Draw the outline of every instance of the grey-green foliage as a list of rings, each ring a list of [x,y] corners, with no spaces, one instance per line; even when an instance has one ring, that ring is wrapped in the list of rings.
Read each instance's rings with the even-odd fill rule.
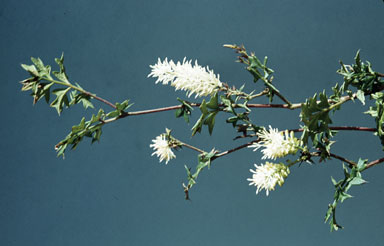
[[[329,221],[329,223],[331,226],[331,231],[339,229],[343,227],[336,222],[336,209],[338,204],[343,202],[348,199],[353,197],[347,193],[352,186],[364,184],[367,182],[363,179],[362,180],[361,172],[366,168],[366,164],[367,160],[359,159],[358,163],[351,167],[350,165],[349,170],[343,163],[344,178],[338,181],[333,178],[331,178],[333,184],[335,188],[334,198],[332,204],[328,204],[328,209],[325,218],[325,222]]]
[[[266,95],[271,103],[275,94],[287,104],[283,106],[290,109],[301,107],[300,119],[303,124],[301,137],[302,145],[299,159],[292,161],[288,159],[287,164],[290,166],[302,161],[313,162],[310,157],[319,156],[321,161],[331,158],[331,145],[335,142],[331,140],[337,132],[332,129],[332,114],[341,108],[342,104],[350,100],[358,99],[365,106],[366,96],[375,101],[375,105],[370,107],[366,113],[372,116],[376,123],[376,133],[384,147],[384,86],[383,75],[374,71],[370,63],[361,61],[359,51],[355,57],[355,65],[344,65],[341,61],[341,67],[337,72],[343,76],[343,82],[340,86],[336,84],[332,89],[333,94],[329,96],[324,91],[308,98],[305,102],[298,104],[294,107],[280,92],[272,82],[274,71],[267,66],[267,57],[261,62],[253,52],[249,55],[243,46],[225,45],[235,50],[239,54],[238,61],[246,65],[247,71],[252,73],[254,83],[260,80],[264,82],[264,90],[257,94],[244,92],[244,85],[238,89],[230,87],[224,83],[224,87],[199,103],[193,103],[177,98],[180,103],[175,112],[176,117],[183,117],[188,124],[194,106],[199,106],[201,114],[192,127],[192,136],[202,131],[203,127],[207,126],[209,134],[212,135],[217,115],[222,112],[229,114],[226,122],[234,127],[239,135],[234,138],[255,137],[264,127],[252,123],[250,116],[252,112],[249,106],[249,102],[257,97]],[[63,156],[68,146],[74,150],[84,138],[90,138],[92,143],[100,140],[102,133],[102,127],[106,124],[130,115],[127,109],[131,107],[128,100],[113,104],[85,90],[78,83],[72,84],[69,79],[64,66],[64,59],[63,55],[55,60],[59,67],[58,71],[51,72],[51,67],[44,64],[40,58],[31,58],[33,65],[21,65],[31,76],[21,82],[23,91],[31,91],[34,104],[42,98],[61,115],[63,109],[81,103],[85,109],[94,107],[91,100],[96,99],[114,107],[112,111],[106,112],[101,108],[87,121],[84,116],[78,124],[73,126],[69,134],[55,146],[58,156]],[[325,221],[330,221],[332,231],[342,227],[336,222],[336,208],[339,203],[351,197],[347,192],[353,186],[365,183],[361,176],[367,165],[367,161],[359,159],[358,163],[347,161],[349,166],[343,166],[344,178],[338,181],[332,179],[335,188],[334,199],[326,214]],[[186,198],[189,199],[189,190],[196,184],[198,176],[206,167],[210,168],[212,161],[221,156],[219,152],[214,149],[210,152],[200,151],[195,171],[186,166],[188,182],[184,187]],[[167,130],[167,139],[172,148],[180,148],[184,145],[169,134],[171,130]],[[315,148],[315,153],[309,150]]]
[[[27,91],[31,90],[34,104],[44,97],[46,102],[52,107],[56,109],[59,116],[65,107],[70,107],[77,104],[82,104],[85,109],[90,108],[95,108],[90,99],[96,96],[84,90],[78,83],[72,84],[69,80],[64,64],[64,57],[63,54],[60,58],[56,58],[55,61],[59,67],[59,71],[51,71],[50,65],[44,65],[43,61],[39,58],[31,58],[33,65],[20,65],[32,76],[22,81],[22,91]],[[105,123],[105,119],[118,118],[126,114],[124,110],[128,109],[133,104],[129,104],[129,100],[125,100],[124,102],[115,104],[115,110],[106,113],[100,108],[97,114],[92,115],[91,120],[85,121],[84,116],[79,124],[72,127],[71,132],[67,135],[65,139],[61,141],[55,146],[58,156],[63,156],[66,149],[69,145],[74,150],[84,137],[88,137],[92,139],[92,143],[99,140],[102,133],[102,127]],[[52,90],[53,86],[59,86]],[[51,100],[53,94],[54,98]]]
[[[47,65],[44,65],[43,61],[39,58],[31,58],[32,65],[21,64],[22,68],[26,70],[32,77],[26,79],[22,81],[22,91],[26,91],[31,90],[33,98],[35,103],[44,97],[47,103],[49,103],[51,98],[51,93],[56,97],[50,104],[51,107],[55,108],[58,114],[60,115],[64,107],[69,107],[81,102],[85,109],[89,107],[94,108],[94,107],[90,100],[91,99],[91,95],[83,90],[78,84],[74,85],[69,82],[64,65],[64,54],[60,58],[56,58],[55,61],[59,67],[59,71],[53,71],[51,76],[51,66]],[[55,85],[60,85],[63,87],[56,88],[51,91],[51,87]],[[52,75],[57,78],[55,80]]]
[[[83,117],[78,125],[72,126],[71,131],[66,137],[55,146],[58,156],[64,156],[64,152],[70,144],[72,149],[75,149],[80,142],[81,142],[84,137],[88,137],[92,139],[92,143],[99,140],[101,136],[102,132],[102,127],[103,123],[101,122],[105,115],[104,111],[101,108],[96,116],[93,113],[91,120],[85,122],[85,118]]]
[[[360,55],[360,51],[358,51],[355,56],[354,61],[355,59],[355,64],[351,65],[351,66],[343,64],[341,61],[341,68],[336,72],[344,77],[344,81],[342,85],[339,89],[341,93],[347,92],[348,94],[352,93],[350,86],[355,87],[357,90],[358,99],[364,104],[363,96],[372,94],[383,89],[383,82],[380,78],[379,74],[373,70],[371,65],[368,61],[365,63],[361,61]]]
[[[129,104],[129,100],[125,100],[124,102],[115,104],[116,110],[106,113],[100,108],[97,114],[92,114],[91,120],[85,121],[84,116],[78,125],[72,126],[71,131],[66,137],[55,146],[58,156],[63,156],[64,158],[64,153],[67,147],[71,145],[71,149],[75,149],[77,146],[83,139],[85,137],[91,138],[93,144],[95,141],[99,141],[102,133],[102,128],[108,119],[114,120],[126,115],[125,110],[129,108],[132,104]]]
[[[214,149],[209,152],[205,152],[199,155],[198,156],[198,163],[195,171],[192,175],[191,169],[185,165],[185,168],[187,172],[187,176],[188,182],[187,186],[183,187],[186,194],[186,198],[189,199],[189,197],[188,193],[190,188],[191,188],[197,183],[197,179],[201,171],[207,167],[210,168],[211,164],[211,162],[217,153],[218,152]]]
[[[377,134],[384,145],[383,123],[384,121],[382,92],[378,92],[384,89],[384,81],[382,81],[378,73],[373,70],[371,64],[368,62],[365,63],[361,61],[359,50],[354,59],[356,64],[350,65],[346,65],[341,62],[341,68],[336,72],[343,76],[343,82],[340,87],[337,83],[332,89],[333,93],[329,98],[325,92],[319,93],[319,99],[316,94],[312,97],[307,99],[301,106],[302,110],[300,116],[301,120],[304,124],[303,129],[303,133],[301,138],[304,144],[308,144],[309,138],[312,142],[313,146],[321,151],[321,156],[324,160],[329,154],[330,148],[334,142],[329,140],[337,133],[329,129],[329,126],[332,122],[330,113],[340,109],[341,105],[348,100],[352,100],[356,97],[364,106],[366,101],[366,96],[376,100],[376,106],[371,108],[367,113],[374,117],[377,124]]]
[[[304,145],[308,145],[309,138],[312,141],[313,147],[321,151],[321,157],[324,159],[330,152],[330,148],[333,142],[329,140],[334,136],[336,132],[329,129],[329,125],[332,124],[332,121],[329,114],[332,109],[328,98],[324,92],[319,93],[319,100],[316,93],[313,97],[307,99],[306,102],[301,105],[301,112],[300,116],[301,120],[304,124],[301,139]]]
[[[208,127],[209,134],[212,134],[215,122],[215,118],[218,112],[219,112],[218,95],[216,92],[211,98],[209,102],[207,104],[204,98],[202,102],[200,105],[201,116],[200,117],[192,128],[192,136],[196,134],[196,131],[200,133],[203,125],[207,125]]]
[[[190,119],[190,116],[193,109],[189,102],[186,101],[179,98],[177,98],[178,101],[182,103],[180,108],[175,111],[175,115],[177,118],[182,117],[183,117],[186,123],[189,123]]]
[[[375,119],[377,130],[376,134],[378,135],[380,139],[383,146],[383,151],[384,149],[384,93],[382,92],[377,92],[371,95],[371,96],[375,101],[375,106],[371,106],[368,111],[364,112],[370,115]]]

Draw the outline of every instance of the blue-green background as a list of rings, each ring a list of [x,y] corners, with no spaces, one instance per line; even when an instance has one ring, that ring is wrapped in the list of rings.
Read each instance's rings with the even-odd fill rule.
[[[325,88],[329,93],[331,86],[343,79],[334,72],[339,68],[339,59],[351,64],[357,50],[361,49],[362,59],[371,61],[375,69],[384,73],[384,3],[380,0],[325,0],[321,1],[295,0],[288,1],[254,0],[249,1],[221,0],[204,1],[200,0],[147,1],[135,0],[102,1],[2,0],[0,4],[0,45],[1,63],[0,103],[1,107],[0,151],[0,245],[221,245],[382,245],[384,238],[383,166],[378,166],[365,172],[363,176],[370,183],[350,190],[354,197],[341,205],[338,214],[339,221],[347,229],[332,234],[322,220],[334,194],[330,177],[342,178],[341,161],[329,161],[311,166],[293,167],[283,187],[279,187],[267,197],[262,193],[256,196],[254,187],[248,187],[249,169],[262,162],[260,153],[245,149],[215,161],[209,171],[203,171],[191,193],[192,201],[185,201],[181,184],[187,179],[183,165],[196,165],[196,154],[188,150],[177,152],[177,158],[166,165],[159,163],[149,147],[150,141],[169,127],[179,139],[208,150],[214,147],[222,151],[238,145],[245,141],[232,142],[235,132],[224,122],[225,116],[218,117],[213,136],[209,137],[205,128],[202,134],[190,138],[190,127],[183,120],[174,118],[174,111],[125,119],[105,127],[101,142],[91,145],[86,140],[74,151],[68,151],[65,160],[57,158],[53,146],[67,134],[71,126],[78,123],[85,111],[79,106],[64,112],[60,117],[42,101],[33,107],[29,94],[21,91],[19,81],[29,76],[20,67],[21,63],[30,64],[29,56],[41,57],[45,63],[54,65],[54,58],[65,52],[67,70],[71,80],[80,83],[82,87],[114,102],[130,99],[136,104],[130,109],[137,110],[178,104],[176,97],[186,98],[184,93],[175,93],[172,87],[153,84],[156,80],[146,77],[158,57],[181,60],[185,57],[198,60],[200,65],[207,65],[220,75],[221,80],[237,86],[247,83],[246,89],[253,90],[252,78],[239,63],[234,63],[235,53],[221,46],[226,43],[242,44],[261,57],[268,55],[271,67],[276,70],[274,83],[292,102],[300,102]],[[360,157],[372,160],[383,156],[378,139],[370,133],[340,132],[332,151],[355,161]],[[299,124],[299,111],[255,109],[252,118],[256,124],[285,128],[297,128]],[[368,108],[352,101],[334,116],[334,125],[358,125],[374,127],[374,122],[369,116],[360,114]],[[194,110],[192,120],[198,119],[199,111]],[[89,117],[95,111],[87,110],[85,114]]]

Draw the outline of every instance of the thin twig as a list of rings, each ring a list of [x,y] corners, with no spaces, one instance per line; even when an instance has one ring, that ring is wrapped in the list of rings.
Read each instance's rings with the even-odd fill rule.
[[[364,127],[354,126],[336,126],[334,127],[329,127],[330,130],[353,131],[363,131],[374,132],[378,130],[375,128]],[[290,129],[287,131],[300,132],[304,131],[305,130],[301,128],[299,129]]]
[[[274,90],[274,94],[276,95],[282,100],[286,103],[287,103],[289,109],[292,109],[292,103],[287,99],[278,91]]]
[[[357,166],[357,165],[356,163],[345,158],[332,153],[330,153],[330,156],[336,159],[338,159],[347,163],[353,166]]]
[[[83,91],[83,93],[91,97],[104,103],[115,109],[116,109],[116,106],[112,103],[107,100],[97,96],[87,91]]]
[[[251,145],[255,143],[261,141],[259,140],[255,140],[250,142],[249,142],[245,144],[239,146],[232,149],[227,150],[215,155],[216,156],[213,156],[211,160],[213,161],[213,160],[226,155],[236,151],[242,149]]]
[[[66,86],[70,88],[78,91],[104,103],[115,109],[116,109],[116,106],[112,103],[107,100],[97,96],[96,95],[89,92],[79,87],[73,85],[73,84],[60,81],[52,79],[46,78],[44,78],[44,79],[53,83]]]
[[[365,169],[371,168],[372,167],[383,162],[384,162],[384,158],[380,158],[380,159],[375,160],[367,164],[366,168]]]
[[[342,161],[347,163],[353,166],[354,166],[358,165],[356,163],[345,158],[335,154],[331,153],[330,152],[329,156]],[[321,152],[314,152],[309,154],[311,154],[311,156],[320,156],[321,154]]]
[[[183,142],[181,142],[181,145],[196,151],[202,153],[202,154],[207,152],[205,152],[205,151],[198,148],[190,145]]]

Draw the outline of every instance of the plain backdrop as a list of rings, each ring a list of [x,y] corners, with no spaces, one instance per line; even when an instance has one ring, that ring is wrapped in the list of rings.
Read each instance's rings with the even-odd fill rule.
[[[131,99],[133,111],[178,104],[177,97],[187,99],[184,92],[176,92],[169,86],[155,85],[155,79],[146,77],[150,72],[149,66],[166,57],[173,60],[192,59],[220,74],[221,80],[238,87],[245,83],[248,91],[262,87],[253,83],[244,66],[234,62],[237,55],[221,46],[227,43],[243,44],[260,57],[268,56],[270,66],[276,71],[274,83],[287,98],[294,102],[301,102],[324,89],[329,93],[336,82],[342,83],[342,77],[336,74],[340,59],[350,65],[357,50],[361,49],[362,60],[369,60],[377,71],[384,72],[384,2],[377,0],[303,1],[237,0],[167,0],[159,1],[125,0],[103,1],[1,0],[0,5],[0,42],[1,66],[0,101],[2,108],[0,139],[0,245],[94,245],[221,245],[381,245],[384,239],[383,165],[379,165],[362,174],[369,184],[352,188],[351,193],[354,197],[341,204],[338,211],[338,222],[347,227],[342,231],[330,233],[329,225],[322,222],[334,192],[330,177],[343,178],[341,161],[334,160],[311,165],[294,166],[283,187],[278,187],[267,198],[263,192],[255,196],[255,188],[248,186],[249,169],[262,162],[260,153],[245,149],[215,161],[210,170],[204,170],[190,194],[192,201],[185,201],[181,184],[187,180],[184,165],[195,167],[197,158],[195,152],[183,150],[176,153],[177,157],[166,165],[153,156],[149,145],[154,138],[165,131],[165,127],[172,129],[175,137],[204,149],[226,150],[246,142],[241,140],[231,141],[237,135],[225,121],[226,115],[218,116],[213,134],[210,138],[206,129],[192,138],[190,129],[199,116],[199,110],[194,110],[190,125],[175,117],[172,111],[124,119],[105,127],[100,143],[91,144],[87,139],[74,151],[67,151],[65,159],[57,158],[54,147],[84,115],[88,117],[96,111],[78,106],[64,111],[60,117],[43,100],[33,106],[28,92],[20,92],[20,81],[29,76],[19,65],[30,64],[30,56],[39,57],[56,68],[53,60],[64,52],[67,71],[72,82],[80,83],[82,87],[113,102]],[[373,160],[384,156],[379,140],[369,132],[340,132],[335,139],[334,152],[355,161],[360,157]],[[252,118],[255,124],[282,128],[299,128],[299,110],[255,109]],[[357,101],[349,103],[333,116],[335,126],[345,125],[375,127],[374,119],[362,113],[369,108]],[[109,108],[95,102],[96,107]],[[266,103],[264,97],[257,102]]]

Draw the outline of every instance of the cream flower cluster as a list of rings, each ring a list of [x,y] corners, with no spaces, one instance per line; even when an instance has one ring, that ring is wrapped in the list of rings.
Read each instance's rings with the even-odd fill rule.
[[[213,71],[208,68],[210,67],[204,68],[197,64],[197,60],[192,66],[192,60],[187,61],[185,57],[182,63],[179,62],[175,63],[172,60],[168,61],[167,58],[162,62],[159,57],[158,63],[154,65],[150,65],[152,70],[148,77],[157,77],[156,83],[160,82],[165,85],[169,83],[177,90],[187,91],[187,95],[189,98],[192,94],[196,94],[195,97],[211,95],[223,86],[219,79],[219,75],[215,75]]]
[[[294,137],[294,133],[292,132],[289,133],[288,130],[279,133],[278,128],[274,129],[269,125],[269,131],[264,129],[256,135],[260,138],[260,141],[249,146],[251,148],[255,148],[254,151],[260,148],[264,148],[260,151],[264,154],[263,155],[262,159],[271,159],[275,160],[277,158],[283,157],[289,154],[295,154],[298,150],[299,145],[300,147],[300,140]]]
[[[267,197],[269,195],[269,191],[274,190],[276,185],[277,184],[281,186],[284,184],[284,180],[290,172],[288,167],[282,163],[278,164],[267,162],[258,166],[259,165],[254,165],[256,170],[250,169],[250,172],[253,173],[252,178],[247,179],[251,183],[248,185],[253,185],[257,187],[256,194],[261,190],[265,189]]]
[[[161,163],[164,159],[166,163],[167,164],[171,159],[176,158],[175,154],[172,151],[170,144],[166,138],[165,134],[162,134],[151,141],[154,143],[149,146],[155,150],[152,154],[152,156],[156,154],[160,161]]]

